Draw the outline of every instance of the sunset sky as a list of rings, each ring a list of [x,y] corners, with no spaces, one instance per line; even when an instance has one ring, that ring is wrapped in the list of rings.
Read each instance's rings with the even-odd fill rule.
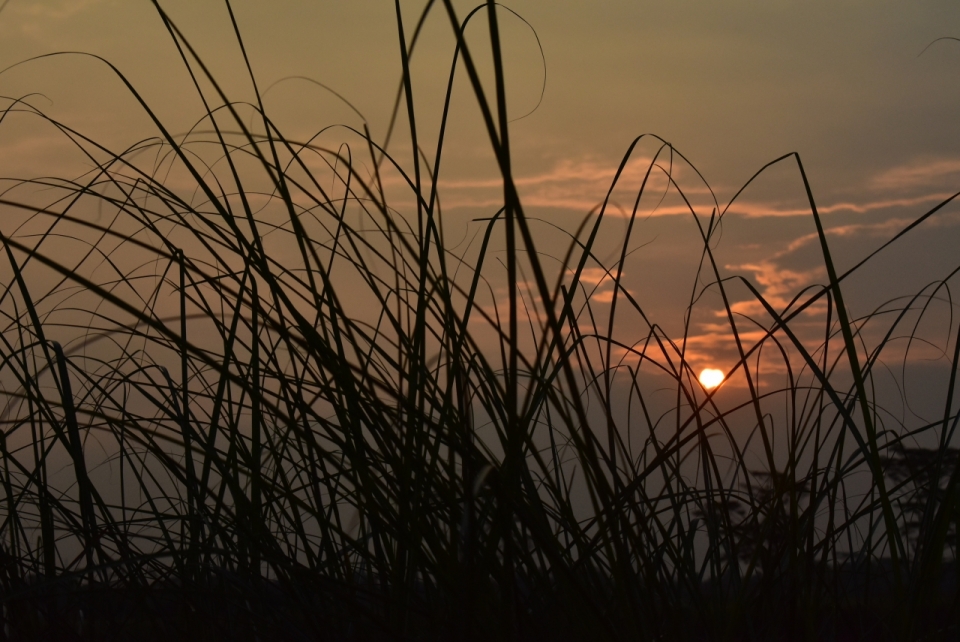
[[[546,75],[532,30],[512,15],[501,12],[511,116],[520,117],[542,100],[538,110],[511,125],[514,170],[528,213],[570,230],[604,197],[615,169],[635,136],[657,133],[694,164],[712,188],[722,210],[753,173],[778,156],[797,151],[804,163],[841,272],[960,187],[960,42],[936,38],[960,35],[960,4],[948,1],[811,1],[737,0],[732,2],[617,0],[594,2],[519,0],[506,4],[534,27],[545,57]],[[327,2],[234,0],[234,9],[261,91],[284,78],[309,77],[345,96],[366,118],[375,139],[383,140],[400,76],[396,15],[392,1]],[[186,131],[203,111],[156,11],[147,0],[9,0],[0,14],[0,69],[46,52],[79,51],[100,55],[116,64],[174,132]],[[722,271],[747,277],[780,308],[804,287],[826,279],[796,163],[784,163],[768,172],[730,208],[715,249]],[[156,133],[116,77],[94,59],[71,56],[33,61],[0,74],[0,94],[11,98],[38,91],[30,102],[105,144],[119,148]],[[691,217],[675,198],[643,211],[637,244],[645,244],[624,270],[629,287],[667,328],[677,329],[690,296],[701,245]],[[960,206],[951,205],[849,282],[849,305],[858,314],[896,296],[913,293],[955,267],[960,236]],[[457,85],[440,189],[451,220],[490,215],[499,194],[496,169],[465,75]],[[163,5],[235,99],[253,98],[223,2],[170,0]],[[432,155],[454,40],[449,21],[438,2],[413,55],[420,135]],[[291,138],[304,138],[331,123],[363,124],[347,106],[307,81],[292,79],[269,89],[264,103]],[[55,175],[62,160],[49,127],[0,125],[0,176]],[[707,314],[693,323],[699,362],[706,367],[730,352],[720,320]],[[678,167],[677,175],[708,219],[711,205],[704,185],[685,167]],[[486,23],[482,17],[467,32],[488,71]],[[642,143],[623,181],[634,186],[654,145]],[[408,37],[425,2],[402,0]],[[736,310],[756,313],[756,306],[743,299]],[[403,135],[391,149],[405,160]],[[460,16],[474,5],[456,1]]]

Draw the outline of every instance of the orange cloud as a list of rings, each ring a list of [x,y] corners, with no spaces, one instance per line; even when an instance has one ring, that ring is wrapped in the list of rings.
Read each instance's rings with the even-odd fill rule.
[[[913,187],[923,187],[935,184],[941,184],[947,179],[953,179],[954,184],[960,176],[960,159],[939,159],[930,161],[912,163],[887,170],[875,176],[871,181],[871,186],[880,189],[901,189]]]
[[[528,207],[554,208],[588,212],[601,205],[613,183],[618,163],[604,163],[589,158],[580,160],[562,160],[546,171],[529,175],[518,175],[514,179],[524,205]],[[676,198],[676,187],[672,186],[666,174],[667,166],[659,161],[660,169],[653,169],[644,188],[643,179],[653,159],[646,157],[636,157],[627,163],[613,191],[607,213],[613,216],[627,216],[641,186],[648,201],[641,204],[640,215],[688,215],[691,210],[680,202],[660,202],[662,195],[672,193]],[[499,206],[502,202],[502,183],[499,177],[480,179],[440,179],[441,201],[445,209]],[[689,170],[681,165],[676,165],[670,170],[672,179],[682,186],[685,195],[703,200],[710,195],[710,190],[699,181],[691,185],[685,184]],[[703,209],[708,216],[714,205],[708,197],[705,203],[693,203],[699,214]]]
[[[514,178],[525,206],[565,209],[587,212],[601,205],[612,183],[617,165],[587,158],[580,160],[562,160],[545,172]],[[941,160],[922,164],[912,164],[887,170],[872,178],[865,187],[872,191],[887,192],[862,200],[841,200],[817,204],[819,214],[849,213],[862,214],[898,208],[917,208],[936,203],[952,196],[954,192],[939,191],[918,196],[902,193],[909,188],[927,186],[960,176],[960,160]],[[463,179],[441,180],[441,197],[446,208],[477,207],[493,207],[502,205],[501,180],[497,177],[485,179]],[[642,216],[690,215],[690,208],[676,197],[677,188],[671,184],[664,170],[654,170],[645,189],[649,202],[639,210]],[[613,192],[607,214],[613,216],[627,216],[652,158],[638,157],[628,162]],[[811,210],[807,204],[738,200],[725,209],[725,214],[749,217],[781,217],[810,216]],[[691,202],[697,214],[708,216],[714,206],[710,190],[698,180],[688,180],[692,174],[683,164],[672,167],[671,176]],[[675,196],[660,202],[660,197],[665,194]]]
[[[817,210],[820,215],[842,212],[865,213],[899,207],[913,207],[940,202],[953,195],[953,192],[941,192],[917,197],[892,198],[878,199],[860,203],[848,202],[839,202],[826,205],[818,204]],[[810,216],[812,212],[809,206],[801,207],[787,207],[774,203],[742,202],[738,201],[731,204],[725,215],[734,214],[752,218],[766,217]]]

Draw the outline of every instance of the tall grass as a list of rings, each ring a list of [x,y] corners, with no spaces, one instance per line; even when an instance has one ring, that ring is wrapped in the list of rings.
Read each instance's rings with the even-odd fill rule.
[[[121,71],[103,59],[154,123],[156,136],[116,152],[19,99],[9,98],[0,119],[40,118],[72,143],[94,168],[79,178],[41,177],[5,181],[0,199],[4,253],[0,361],[2,396],[0,572],[4,640],[50,638],[425,639],[918,639],[956,637],[958,479],[955,393],[959,345],[950,292],[953,271],[914,296],[855,318],[844,304],[845,285],[872,257],[840,274],[799,155],[789,154],[770,164],[791,164],[807,195],[827,278],[778,310],[746,277],[724,276],[713,253],[726,209],[715,203],[709,216],[692,205],[678,176],[699,176],[677,149],[649,135],[633,141],[602,204],[557,248],[542,239],[559,232],[527,215],[513,177],[499,23],[508,14],[487,2],[462,20],[448,0],[428,3],[411,33],[397,2],[402,78],[394,121],[408,124],[411,156],[400,159],[363,128],[340,127],[345,145],[287,139],[266,113],[251,71],[256,102],[232,102],[161,6],[155,5],[207,111],[186,136],[171,133]],[[688,206],[703,246],[682,337],[667,333],[624,284],[642,204],[659,179]],[[455,248],[445,240],[438,184],[451,96],[472,90],[502,178],[502,207],[474,223],[474,242]],[[927,318],[948,328],[939,349],[947,382],[938,419],[914,426],[886,411],[898,402],[878,382],[887,359],[909,361],[911,346],[931,341],[917,329]],[[438,141],[418,138],[416,92],[409,64],[421,26],[430,11],[445,15],[457,37]],[[702,389],[688,360],[691,316],[709,295],[716,297],[739,356],[716,391]],[[614,259],[603,263],[598,248],[610,218],[611,195],[641,145],[654,147]],[[486,22],[493,54],[494,86],[485,85],[464,33],[469,20]],[[755,319],[739,313],[735,302],[746,290],[765,310]],[[613,295],[600,298],[584,273],[601,268]],[[662,411],[650,381],[670,383],[671,406]],[[917,218],[892,243],[952,202],[955,196]],[[812,340],[810,318],[823,324]]]

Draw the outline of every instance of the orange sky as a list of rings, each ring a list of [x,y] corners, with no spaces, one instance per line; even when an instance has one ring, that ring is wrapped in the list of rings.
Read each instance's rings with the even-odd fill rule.
[[[939,36],[960,36],[960,5],[954,2],[736,0],[732,2],[611,0],[599,2],[519,0],[507,4],[535,27],[546,61],[546,84],[540,109],[511,125],[514,168],[528,213],[570,229],[603,198],[619,160],[635,136],[654,132],[670,142],[702,172],[723,209],[739,187],[766,162],[791,151],[801,153],[842,272],[960,185],[960,42],[942,41],[919,53]],[[286,77],[303,76],[322,82],[349,99],[366,117],[374,137],[383,137],[400,74],[394,4],[367,0],[314,2],[234,0],[233,5],[261,90]],[[81,51],[101,55],[116,64],[174,131],[185,131],[203,113],[163,26],[147,0],[9,0],[0,13],[0,69],[50,51]],[[803,287],[826,279],[795,164],[773,168],[729,210],[715,250],[722,270],[747,276],[769,300],[783,307]],[[30,62],[0,74],[0,96],[17,97],[35,91],[32,103],[116,149],[155,133],[121,84],[100,62],[71,55]],[[677,199],[645,211],[637,242],[646,244],[625,271],[628,286],[671,331],[679,329],[695,276],[700,244],[690,215]],[[952,206],[850,282],[848,303],[857,313],[898,295],[911,293],[955,266],[960,230],[960,207]],[[467,83],[461,79],[454,102],[442,186],[447,212],[464,220],[487,212],[498,197],[497,175]],[[235,99],[252,97],[222,1],[177,0],[162,3]],[[432,149],[454,40],[445,15],[437,9],[430,18],[412,62],[421,136]],[[266,107],[289,136],[300,139],[332,123],[362,124],[357,116],[329,94],[302,80],[287,80],[267,92]],[[536,41],[526,25],[504,12],[502,19],[510,109],[518,117],[537,104],[545,76]],[[62,160],[49,130],[40,127],[0,125],[0,176],[55,174]],[[693,331],[701,362],[730,348],[721,319],[706,311],[694,320]],[[678,175],[709,217],[710,195],[688,167],[678,167]],[[642,145],[624,179],[623,204],[654,148]],[[468,33],[485,61],[485,20],[478,20]],[[425,2],[403,0],[404,19],[409,32]],[[757,307],[743,298],[734,309],[750,315]],[[463,16],[473,4],[457,1]],[[392,149],[404,150],[402,135]]]

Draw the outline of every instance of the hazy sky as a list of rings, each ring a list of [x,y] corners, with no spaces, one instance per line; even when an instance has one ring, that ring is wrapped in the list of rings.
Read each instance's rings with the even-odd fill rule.
[[[765,163],[788,152],[800,152],[842,270],[950,193],[960,190],[960,42],[936,38],[960,35],[960,3],[945,1],[832,0],[778,1],[519,0],[506,3],[535,28],[546,62],[545,90],[539,110],[514,124],[511,133],[516,175],[529,213],[569,228],[603,198],[615,168],[634,137],[646,133],[660,134],[699,169],[724,207],[739,187]],[[392,1],[235,0],[233,5],[261,90],[284,77],[305,76],[326,84],[350,100],[366,116],[374,137],[383,138],[400,76],[396,16]],[[67,50],[99,54],[116,64],[175,131],[185,131],[203,112],[152,4],[144,0],[10,0],[0,14],[0,69],[38,54]],[[785,164],[768,173],[728,214],[716,251],[723,270],[748,276],[775,304],[784,305],[800,288],[825,279],[795,164]],[[37,61],[0,74],[0,95],[45,94],[36,104],[101,141],[120,147],[155,132],[110,71],[91,59],[72,57]],[[691,217],[673,201],[645,212],[638,242],[647,243],[626,270],[631,289],[657,312],[681,321],[699,256],[699,241]],[[858,312],[945,275],[960,255],[960,208],[952,206],[851,283],[850,303]],[[445,158],[446,211],[476,217],[497,200],[496,173],[465,76],[459,80]],[[234,97],[252,97],[223,1],[177,0],[162,3]],[[432,150],[454,42],[447,16],[438,8],[429,19],[412,61],[421,135]],[[290,80],[270,89],[265,103],[288,135],[301,138],[331,123],[361,124],[359,118],[327,93],[303,81]],[[535,106],[544,83],[544,69],[533,33],[524,23],[502,11],[510,111],[518,117]],[[3,175],[50,174],[60,161],[42,131],[0,127],[0,166]],[[702,363],[730,348],[724,332],[707,313],[692,329],[700,341]],[[482,61],[486,38],[484,18],[467,31]],[[702,184],[681,167],[677,175],[708,208]],[[425,2],[402,1],[408,34]],[[456,1],[461,17],[474,5]]]
[[[535,114],[514,126],[515,153],[533,167],[554,161],[614,163],[633,136],[650,131],[665,137],[699,166],[709,181],[724,192],[742,181],[761,164],[785,152],[800,151],[824,197],[841,190],[860,194],[886,173],[934,163],[940,178],[947,179],[957,154],[960,42],[940,42],[918,56],[937,37],[960,35],[960,6],[951,2],[808,2],[744,1],[716,3],[619,1],[581,2],[520,0],[507,4],[534,25],[544,49],[548,75],[543,104]],[[233,6],[262,87],[284,76],[307,75],[336,89],[366,113],[375,133],[382,132],[399,72],[396,20],[392,1],[298,2],[283,0],[267,3],[238,0]],[[118,65],[155,103],[187,90],[172,46],[149,2],[137,0],[10,0],[0,16],[0,63],[6,66],[30,56],[64,49],[101,54]],[[234,77],[242,89],[241,67],[224,4],[216,0],[164,2],[164,6],[222,78]],[[541,64],[530,30],[506,14],[502,19],[511,84],[509,97],[519,116],[535,104],[541,86]],[[421,97],[432,96],[444,84],[453,41],[445,14],[434,10],[415,58]],[[61,61],[29,67],[37,86],[51,92],[51,78],[88,94],[89,102],[113,82],[91,62]],[[409,31],[424,2],[402,2]],[[485,37],[482,19],[470,31],[479,43]],[[4,83],[8,91],[21,74],[7,74]],[[462,16],[473,4],[457,2]],[[179,96],[173,108],[191,107]]]

